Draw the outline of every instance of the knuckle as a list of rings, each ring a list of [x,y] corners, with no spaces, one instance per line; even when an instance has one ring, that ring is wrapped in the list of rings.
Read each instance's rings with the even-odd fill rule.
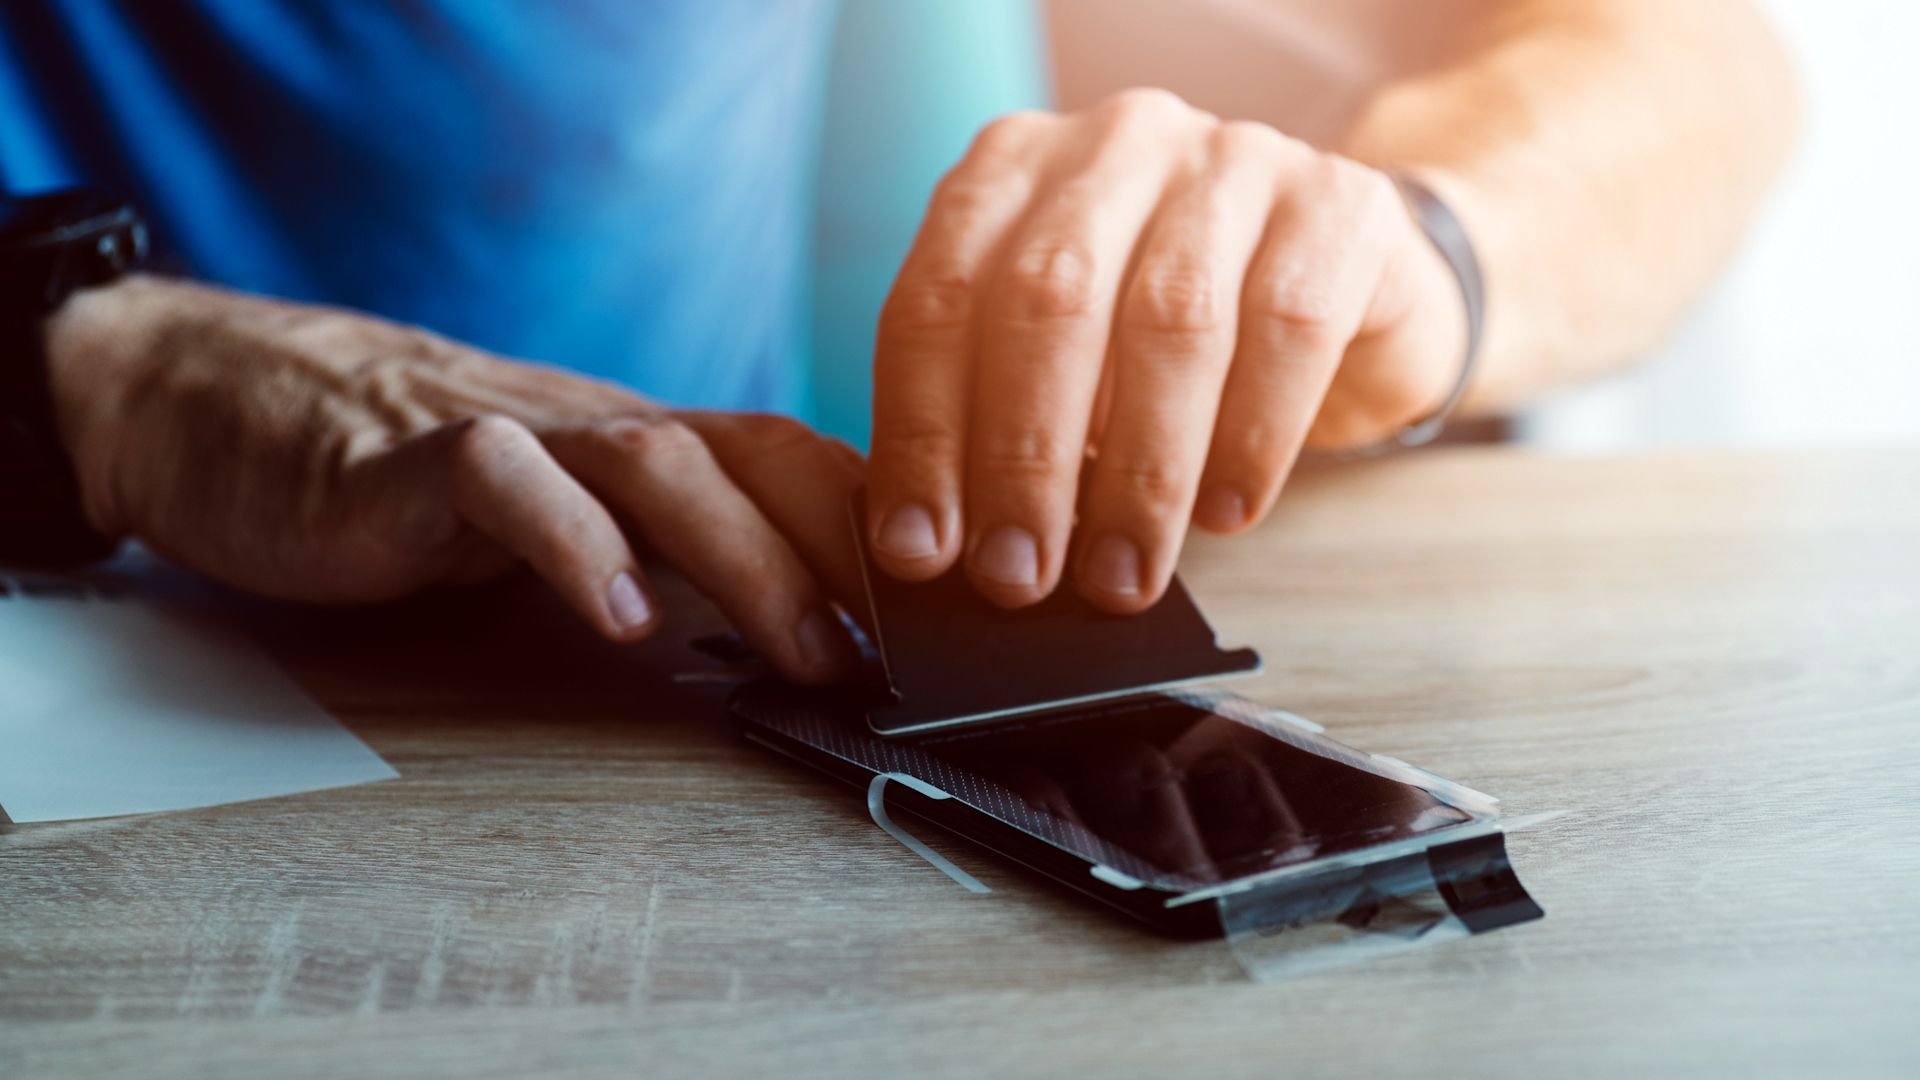
[[[1306,345],[1324,344],[1334,336],[1336,300],[1327,284],[1311,272],[1287,270],[1262,275],[1248,285],[1243,313],[1249,324],[1247,330]]]
[[[1091,257],[1084,247],[1074,244],[1039,244],[1019,251],[1008,264],[1000,288],[1008,315],[1019,321],[1048,321],[1085,315],[1092,309],[1094,294],[1094,271]]]
[[[598,430],[609,450],[624,458],[652,462],[684,461],[688,458],[706,453],[704,441],[690,426],[670,416],[629,417],[609,421]]]
[[[1176,462],[1163,455],[1148,454],[1126,456],[1103,463],[1104,479],[1110,491],[1126,504],[1144,508],[1155,517],[1171,513],[1184,504],[1188,497],[1189,482],[1185,472]]]
[[[752,440],[759,445],[790,447],[811,443],[814,439],[812,429],[794,417],[782,413],[736,413],[733,418],[736,423],[743,425]]]
[[[930,200],[920,235],[916,237],[914,255],[920,259],[910,258],[906,266],[910,270],[926,260],[927,255],[944,255],[945,248],[980,231],[982,225],[990,219],[993,206],[999,202],[998,193],[1003,186],[972,178],[950,175],[937,185]]]
[[[1018,154],[1048,120],[1050,115],[1043,111],[1029,109],[1010,112],[995,118],[983,126],[975,137],[968,156],[978,160],[996,160]]]
[[[1304,144],[1267,124],[1248,120],[1231,120],[1218,125],[1210,135],[1211,148],[1216,158],[1229,160],[1246,159],[1262,160],[1277,164],[1288,160],[1297,154]]]
[[[1065,177],[1054,186],[1042,204],[1042,211],[1056,218],[1072,220],[1081,220],[1098,212],[1111,201],[1114,185],[1112,177],[1101,173],[1094,167],[1088,166]]]
[[[1067,473],[1068,458],[1058,436],[1042,427],[1011,431],[983,439],[975,450],[971,464],[978,473],[991,478],[993,482],[1049,481]]]
[[[1163,122],[1192,114],[1194,110],[1177,94],[1160,87],[1134,87],[1117,92],[1106,100],[1106,108],[1118,119],[1128,122]]]
[[[935,187],[929,206],[928,216],[945,233],[962,234],[974,231],[994,216],[996,210],[1024,191],[1024,179],[984,168],[957,168],[944,176]]]
[[[957,271],[917,274],[902,278],[895,284],[882,309],[879,326],[882,339],[911,342],[927,335],[938,335],[962,330],[968,325],[973,305],[973,281],[969,276]]]
[[[1383,172],[1338,154],[1324,154],[1322,159],[1328,185],[1337,192],[1363,201],[1392,196],[1394,188]]]
[[[1397,188],[1384,172],[1340,155],[1322,154],[1316,168],[1315,184],[1330,207],[1339,207],[1359,218],[1362,222],[1382,220],[1382,212],[1402,213],[1402,202]]]
[[[1218,299],[1211,275],[1205,267],[1189,261],[1171,261],[1144,267],[1136,277],[1122,315],[1125,328],[1160,337],[1200,338],[1218,330],[1221,322]]]
[[[822,441],[809,426],[790,416],[768,413],[748,413],[735,415],[731,421],[740,428],[745,442],[751,453],[761,457],[789,457],[814,451]]]
[[[534,437],[520,422],[499,414],[480,414],[457,422],[452,444],[455,463],[464,471],[480,471],[497,467],[508,457],[522,450]]]

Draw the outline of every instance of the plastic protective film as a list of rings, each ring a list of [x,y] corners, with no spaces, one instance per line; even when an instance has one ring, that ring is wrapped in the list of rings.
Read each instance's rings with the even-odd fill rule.
[[[733,704],[750,737],[781,750],[783,740],[844,763],[843,776],[866,787],[884,816],[883,776],[932,803],[921,815],[958,803],[995,819],[1073,860],[1021,858],[1035,865],[1076,865],[1113,890],[1107,901],[1178,934],[1224,934],[1249,975],[1265,981],[1458,938],[1540,916],[1506,860],[1502,831],[1523,823],[1501,818],[1494,799],[1391,758],[1363,753],[1337,742],[1308,720],[1220,691],[1167,690],[907,740],[877,737],[866,729],[857,709],[771,682],[742,687]]]
[[[1542,917],[1543,911],[1522,886],[1507,859],[1503,831],[1535,824],[1556,815],[1541,815],[1504,823],[1503,830],[1435,845],[1419,853],[1335,867],[1275,889],[1252,889],[1215,897],[1221,926],[1239,964],[1255,981],[1270,982],[1462,938]]]
[[[1470,815],[1470,820],[1313,860],[1273,873],[1172,900],[1174,906],[1210,895],[1223,932],[1242,968],[1256,981],[1271,982],[1455,940],[1543,917],[1544,912],[1521,884],[1508,859],[1504,834],[1551,820],[1558,812],[1503,819],[1493,798],[1386,755],[1365,754],[1326,736],[1318,724],[1226,692],[1202,691],[1179,695],[1300,746],[1310,741],[1319,752],[1415,789]],[[1282,734],[1287,728],[1303,729],[1308,739]]]

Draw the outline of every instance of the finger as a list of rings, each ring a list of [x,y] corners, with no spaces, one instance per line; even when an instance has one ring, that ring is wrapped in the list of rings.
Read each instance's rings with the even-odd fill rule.
[[[1102,128],[1085,162],[1041,195],[1000,252],[981,322],[979,357],[971,388],[975,407],[969,420],[965,477],[966,564],[970,580],[985,597],[1004,606],[1021,606],[1047,595],[1059,579],[1071,526],[1082,460],[1107,348],[1115,294],[1136,240],[1175,165],[1170,132],[1192,123],[1198,114],[1167,94],[1130,96],[1101,116]]]
[[[594,426],[546,433],[546,442],[560,462],[634,526],[635,530],[724,612],[748,642],[792,681],[812,684],[829,682],[849,671],[855,656],[850,639],[804,562],[755,505],[732,481],[694,430],[670,416],[618,420]]]
[[[847,507],[863,481],[864,462],[852,448],[789,417],[767,414],[685,411],[675,414],[700,435],[730,478],[793,547],[818,581],[825,584],[835,600],[852,612],[865,610],[862,572],[849,529]]]
[[[1304,168],[1283,178],[1284,191],[1243,289],[1237,347],[1223,395],[1195,509],[1194,521],[1215,532],[1233,532],[1257,522],[1269,510],[1293,465],[1349,343],[1354,339],[1380,279],[1385,247],[1372,201],[1382,193],[1392,198],[1391,185],[1378,175],[1337,159],[1317,157]]]
[[[882,310],[877,337],[874,374],[874,409],[867,503],[868,543],[877,564],[886,572],[907,580],[925,580],[946,571],[960,555],[961,490],[976,293],[983,269],[1006,230],[1026,205],[1034,180],[1034,148],[1042,132],[1059,121],[1038,113],[1016,113],[991,123],[936,190],[923,223]]]
[[[551,457],[535,436],[517,421],[491,414],[443,425],[354,466],[352,479],[375,503],[387,507],[391,533],[419,550],[437,551],[442,564],[440,580],[466,580],[491,559],[459,540],[463,525],[525,562],[589,623],[611,640],[630,641],[646,636],[657,624],[657,610],[627,540],[606,508]]]
[[[1080,509],[1075,576],[1080,593],[1095,605],[1121,614],[1142,610],[1158,600],[1172,574],[1189,519],[1234,348],[1239,297],[1247,266],[1268,219],[1284,136],[1254,125],[1228,124],[1216,129],[1212,161],[1207,169],[1169,195],[1141,244],[1115,316],[1110,405]]]

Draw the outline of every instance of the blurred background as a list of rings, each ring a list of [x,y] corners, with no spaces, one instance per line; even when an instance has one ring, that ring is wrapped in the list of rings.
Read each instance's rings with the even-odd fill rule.
[[[1920,99],[1920,5],[1908,0],[1761,0],[1799,69],[1803,109],[1797,154],[1729,272],[1658,353],[1627,374],[1564,391],[1514,420],[1515,438],[1560,449],[1604,452],[1652,446],[1782,446],[1869,444],[1920,438],[1920,127],[1911,110]],[[1344,106],[1338,95],[1305,102],[1288,97],[1289,72],[1273,69],[1274,48],[1320,80],[1363,82],[1372,62],[1356,36],[1307,36],[1271,18],[1259,0],[1053,0],[843,0],[829,99],[824,164],[818,194],[812,362],[812,420],[864,447],[867,428],[867,379],[874,319],[932,186],[982,122],[1011,108],[1084,104],[1127,82],[1157,82],[1220,114],[1265,119],[1309,139],[1337,130]],[[1170,37],[1197,5],[1208,10],[1207,30]],[[1116,65],[1107,71],[1076,58],[1076,42]],[[1420,4],[1423,17],[1442,21],[1454,0]],[[860,89],[888,85],[883,99]]]

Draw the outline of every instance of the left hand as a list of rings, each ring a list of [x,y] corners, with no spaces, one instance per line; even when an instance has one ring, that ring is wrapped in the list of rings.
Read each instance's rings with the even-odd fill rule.
[[[1017,113],[993,122],[941,183],[885,306],[878,336],[868,510],[871,548],[883,570],[908,581],[935,577],[963,558],[974,587],[1001,606],[1029,605],[1050,593],[1072,562],[1075,586],[1092,604],[1117,613],[1140,612],[1158,599],[1169,581],[1190,520],[1219,533],[1245,529],[1266,515],[1303,445],[1337,448],[1383,439],[1436,409],[1457,377],[1467,331],[1459,287],[1383,173],[1248,121],[1223,122],[1162,91],[1135,89],[1079,114]]]
[[[642,542],[716,603],[753,647],[791,681],[819,684],[850,674],[858,655],[831,602],[851,603],[860,593],[860,571],[844,512],[861,481],[861,462],[851,449],[780,416],[671,409],[616,386],[544,366],[498,357],[462,343],[355,312],[269,299],[136,274],[71,296],[44,324],[50,389],[90,526],[106,537],[135,537],[172,561],[258,595],[325,604],[372,603],[434,586],[484,580],[526,564],[606,639],[634,643],[658,631],[664,615],[637,553]]]

